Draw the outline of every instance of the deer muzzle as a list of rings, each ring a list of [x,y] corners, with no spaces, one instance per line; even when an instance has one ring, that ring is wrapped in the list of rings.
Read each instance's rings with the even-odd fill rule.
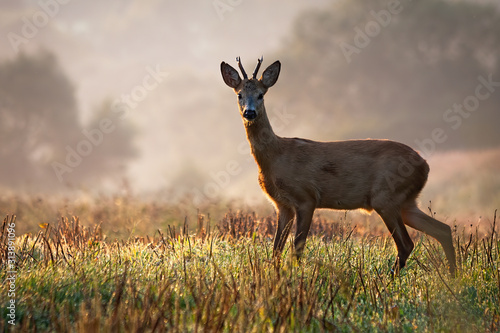
[[[254,120],[257,116],[257,114],[255,110],[251,109],[246,109],[243,114],[243,117],[248,120]]]

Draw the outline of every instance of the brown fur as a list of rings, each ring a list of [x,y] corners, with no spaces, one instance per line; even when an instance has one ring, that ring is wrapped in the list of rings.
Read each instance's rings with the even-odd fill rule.
[[[241,79],[237,71],[229,65],[223,62],[220,67],[225,83],[233,88],[238,97],[238,106],[244,121],[247,136],[254,157],[259,168],[259,185],[275,205],[278,215],[278,223],[273,250],[277,256],[282,250],[289,230],[286,226],[294,217],[297,224],[295,239],[295,250],[298,257],[302,254],[315,208],[375,210],[382,218],[394,238],[398,251],[398,257],[393,271],[403,268],[414,246],[404,224],[421,231],[435,238],[442,244],[449,262],[450,272],[455,273],[455,256],[450,227],[425,214],[417,207],[416,200],[427,180],[429,168],[425,160],[411,148],[401,143],[385,140],[359,140],[328,142],[319,142],[297,138],[283,138],[275,135],[268,119],[264,105],[263,97],[267,91],[277,80],[280,69],[280,62],[275,62],[264,71],[261,78]]]

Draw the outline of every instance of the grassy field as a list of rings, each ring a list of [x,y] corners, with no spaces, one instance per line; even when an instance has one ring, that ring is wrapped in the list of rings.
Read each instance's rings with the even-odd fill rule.
[[[231,211],[229,203],[203,207],[204,215],[180,203],[171,205],[138,200],[130,196],[104,197],[92,200],[51,199],[30,196],[0,198],[0,212],[16,212],[17,216],[7,215],[0,226],[0,278],[3,282],[0,292],[0,326],[5,331],[138,331],[217,331],[280,332],[297,331],[464,332],[480,331],[493,332],[500,330],[500,239],[496,230],[496,212],[484,220],[480,229],[471,225],[453,227],[459,272],[455,278],[448,274],[443,252],[436,242],[414,231],[410,233],[416,245],[407,267],[393,279],[389,272],[396,255],[395,244],[378,217],[345,212],[316,214],[303,260],[298,264],[292,255],[291,237],[280,260],[272,260],[272,244],[275,222],[272,212],[246,213]]]
[[[207,331],[284,332],[295,331],[388,332],[498,332],[500,328],[500,239],[496,231],[496,217],[492,212],[490,227],[483,232],[471,227],[455,227],[454,236],[459,272],[456,277],[449,276],[442,251],[436,242],[417,233],[412,233],[416,246],[406,268],[395,279],[388,274],[396,255],[394,242],[383,229],[369,228],[344,214],[332,219],[316,216],[303,260],[298,264],[293,257],[290,242],[280,260],[271,260],[274,219],[250,213],[229,212],[216,222],[207,216],[199,214],[194,218],[174,222],[172,207],[140,206],[115,197],[101,204],[101,210],[80,205],[63,209],[79,213],[88,222],[82,224],[78,218],[46,207],[36,199],[21,210],[22,217],[5,216],[0,235],[0,278],[4,282],[0,290],[1,326],[6,331],[128,331]],[[105,228],[96,221],[116,220],[129,228],[123,238],[106,237],[116,226],[112,223]],[[131,223],[140,218],[152,220],[162,218],[158,230],[142,234],[141,226]],[[65,215],[56,223],[39,217],[45,215]],[[9,262],[9,245],[14,245],[16,262]],[[111,204],[120,211],[102,209]],[[9,244],[13,230],[16,236],[13,244]]]

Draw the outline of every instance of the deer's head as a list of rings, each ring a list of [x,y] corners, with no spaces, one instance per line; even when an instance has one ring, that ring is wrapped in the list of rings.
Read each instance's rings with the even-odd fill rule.
[[[240,112],[246,125],[249,125],[259,118],[265,111],[263,98],[269,88],[275,84],[279,75],[281,65],[278,60],[265,69],[261,77],[257,80],[257,74],[261,64],[262,58],[258,60],[258,63],[251,78],[248,78],[238,56],[237,62],[243,76],[242,80],[236,69],[224,62],[221,63],[221,72],[225,83],[234,90],[238,97],[238,104]]]

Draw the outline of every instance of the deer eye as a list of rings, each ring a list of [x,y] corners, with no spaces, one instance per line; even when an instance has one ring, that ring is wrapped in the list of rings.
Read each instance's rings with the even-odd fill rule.
[[[262,100],[263,98],[263,94],[259,94],[258,97],[259,100]]]
[[[238,99],[241,99],[242,97],[243,96],[239,93],[240,94],[237,94]]]

